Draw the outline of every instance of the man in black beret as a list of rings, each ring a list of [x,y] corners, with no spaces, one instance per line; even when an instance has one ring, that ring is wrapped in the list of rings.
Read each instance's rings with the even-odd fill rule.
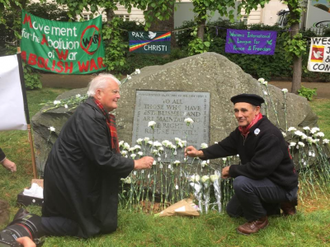
[[[230,156],[239,154],[242,164],[227,166],[222,169],[222,178],[235,178],[233,182],[234,195],[229,202],[226,209],[228,214],[233,217],[245,217],[248,221],[237,228],[237,232],[243,234],[247,235],[255,233],[269,225],[267,216],[276,214],[280,214],[280,207],[285,215],[291,215],[296,213],[298,182],[298,177],[295,171],[292,159],[289,152],[288,146],[280,130],[269,121],[268,118],[260,113],[261,104],[264,103],[264,99],[258,95],[252,94],[240,94],[230,98],[234,105],[235,116],[239,126],[227,137],[223,140],[205,149],[198,150],[192,146],[188,146],[185,151],[186,156],[197,157],[204,160]]]

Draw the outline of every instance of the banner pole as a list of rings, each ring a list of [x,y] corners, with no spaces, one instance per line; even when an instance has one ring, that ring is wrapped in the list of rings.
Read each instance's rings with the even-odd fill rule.
[[[35,155],[33,141],[31,129],[29,113],[28,105],[27,100],[25,83],[24,79],[23,68],[22,64],[21,51],[20,47],[17,47],[17,56],[19,68],[19,73],[22,91],[24,106],[25,115],[27,124],[28,135],[29,139],[31,154],[32,158],[32,162],[33,174],[34,179],[37,179],[37,172],[35,159]]]

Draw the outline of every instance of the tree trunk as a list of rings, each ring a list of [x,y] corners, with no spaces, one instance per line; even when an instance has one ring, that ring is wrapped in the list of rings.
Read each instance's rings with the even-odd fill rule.
[[[204,40],[205,26],[206,20],[203,21],[203,22],[198,25],[197,37],[201,39],[203,42]]]
[[[293,75],[292,82],[291,93],[293,93],[298,94],[298,90],[301,88],[301,84],[302,66],[302,56],[298,57],[295,56],[293,59]],[[297,24],[292,24],[291,27],[292,32],[291,33],[291,37],[295,36],[298,32],[299,34],[299,23],[295,23]]]

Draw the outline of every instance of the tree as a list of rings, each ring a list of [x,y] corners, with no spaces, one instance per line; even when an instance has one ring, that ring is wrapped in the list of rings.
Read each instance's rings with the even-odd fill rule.
[[[289,9],[288,22],[288,26],[290,26],[290,35],[288,35],[286,44],[285,48],[286,50],[286,55],[288,59],[293,59],[293,74],[291,92],[297,94],[298,94],[298,91],[301,87],[302,62],[302,56],[306,51],[306,42],[302,39],[302,35],[299,31],[299,24],[301,19],[301,15],[303,10],[300,4],[301,0],[288,0],[283,2],[287,5]]]

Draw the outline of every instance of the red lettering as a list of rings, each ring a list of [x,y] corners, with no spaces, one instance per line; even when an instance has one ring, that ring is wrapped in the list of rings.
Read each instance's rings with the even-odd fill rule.
[[[37,56],[36,55],[31,53],[29,56],[28,64],[31,65],[36,65],[37,61],[36,60]]]
[[[61,73],[62,72],[64,68],[63,67],[63,62],[62,61],[58,61],[57,64],[57,65],[60,69],[61,70],[57,69],[55,70],[56,72]]]
[[[89,63],[89,61],[86,61],[86,65],[83,61],[81,64],[79,60],[78,63],[79,71],[81,72],[85,71],[86,73],[88,71]]]
[[[45,35],[46,34],[43,34],[43,37],[41,43],[42,46],[45,42],[46,43],[48,47],[49,45],[47,39]]]
[[[73,69],[73,64],[74,63],[70,62],[70,66],[69,67],[67,61],[65,64],[65,72],[66,74],[69,69],[71,71],[68,73],[72,73]]]
[[[50,70],[50,68],[48,66],[49,59],[48,58],[45,60],[45,64],[43,65],[45,65],[45,69]]]
[[[102,57],[98,57],[97,59],[99,68],[105,67],[107,66],[103,64],[103,58]]]
[[[68,55],[68,50],[65,51],[65,55],[62,50],[61,52],[60,50],[60,53],[58,49],[55,49],[58,57],[61,61],[63,57],[63,60],[66,60]]]
[[[29,27],[32,28],[32,26],[31,17],[26,14],[24,18],[23,24],[25,24],[27,21],[29,23]]]
[[[94,69],[97,70],[98,70],[98,67],[97,67],[95,62],[94,59],[91,59],[90,62],[90,71]]]
[[[43,57],[38,57],[37,62],[37,64],[39,68],[43,68],[44,66],[45,61]]]
[[[56,61],[54,59],[52,62],[52,66],[51,70],[54,71],[56,63]]]
[[[25,62],[26,62],[26,53],[27,52],[23,51],[21,53],[22,60]]]

